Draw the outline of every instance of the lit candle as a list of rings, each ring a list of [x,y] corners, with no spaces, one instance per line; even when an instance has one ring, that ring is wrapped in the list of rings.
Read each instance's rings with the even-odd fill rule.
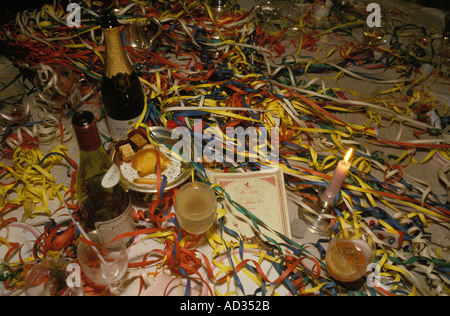
[[[352,147],[346,154],[343,160],[339,161],[338,165],[332,178],[325,192],[322,194],[321,199],[325,202],[329,203],[333,203],[335,197],[339,191],[352,164],[348,161],[352,153]]]

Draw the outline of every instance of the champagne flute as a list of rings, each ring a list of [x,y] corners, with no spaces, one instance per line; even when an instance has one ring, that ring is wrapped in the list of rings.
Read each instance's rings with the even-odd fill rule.
[[[367,272],[367,267],[374,261],[376,248],[375,243],[367,233],[361,229],[355,228],[345,228],[338,233],[333,239],[326,253],[326,262],[328,269],[328,271],[334,279],[344,282],[352,282],[358,280]]]
[[[93,282],[100,285],[108,286],[111,293],[116,294],[120,293],[121,280],[127,271],[128,265],[128,257],[125,243],[123,239],[114,240],[118,235],[113,230],[99,229],[87,234],[88,239],[82,239],[79,244],[77,250],[77,257],[83,273]]]

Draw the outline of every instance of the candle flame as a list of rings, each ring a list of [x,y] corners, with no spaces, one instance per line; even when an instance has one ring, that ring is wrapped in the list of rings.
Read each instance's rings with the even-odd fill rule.
[[[350,158],[352,154],[353,148],[350,148],[346,154],[344,158],[344,162],[347,163]]]

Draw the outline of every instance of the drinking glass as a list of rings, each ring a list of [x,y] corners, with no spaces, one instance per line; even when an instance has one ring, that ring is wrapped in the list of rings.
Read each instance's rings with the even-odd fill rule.
[[[330,275],[337,280],[344,282],[352,282],[358,280],[367,272],[367,267],[374,261],[376,248],[375,244],[368,234],[361,229],[355,228],[345,228],[338,233],[333,239],[326,253],[326,262]]]
[[[151,49],[153,45],[158,38],[161,34],[163,29],[161,24],[159,20],[155,18],[148,18],[145,20],[137,20],[133,22],[124,28],[122,32],[125,39],[125,45],[136,48]]]
[[[379,18],[379,25],[374,25],[369,26],[368,23],[364,24],[363,31],[363,42],[370,46],[382,46],[386,47],[389,46],[392,37],[393,27],[392,22],[390,18],[385,9],[381,8],[381,15]],[[371,22],[377,22],[376,20]]]
[[[28,271],[24,284],[24,290],[27,296],[64,296],[75,295],[68,286],[66,282],[68,275],[67,267],[69,262],[61,258],[48,258],[34,266]]]
[[[300,7],[292,1],[286,0],[256,0],[256,15],[264,30],[271,35],[276,35],[285,29],[290,33],[297,33],[299,20],[303,13]],[[295,36],[295,34],[291,34],[291,36]]]
[[[328,22],[328,20],[332,7],[332,3],[331,1],[323,0],[315,0],[313,4],[311,14],[312,19],[317,23],[320,24],[324,24]]]
[[[279,0],[257,0],[256,2],[257,8],[256,15],[259,22],[267,33],[274,35],[282,31],[281,22],[279,14],[281,1]]]
[[[29,113],[29,99],[24,87],[19,80],[15,80],[11,82],[0,82],[0,136],[2,136],[8,127],[12,125],[19,124],[23,124],[27,120]],[[7,78],[8,81],[11,78]]]
[[[196,182],[194,181],[183,185],[177,193],[175,200],[175,210],[178,222],[181,227],[182,228],[189,233],[196,235],[204,233],[213,225],[216,215],[216,197],[212,188],[208,185],[202,182]]]
[[[120,289],[120,281],[127,271],[128,265],[128,257],[125,243],[123,239],[114,240],[118,235],[113,230],[100,229],[88,232],[88,241],[82,239],[79,244],[77,250],[77,257],[83,273],[93,282],[100,285],[108,286],[111,292],[118,292]]]
[[[79,90],[79,78],[77,74],[74,70],[67,66],[59,64],[53,64],[49,65],[39,64],[37,70],[37,74],[35,80],[35,84],[38,95],[45,103],[57,110],[61,109],[66,104],[73,108],[78,105],[80,93]]]
[[[442,40],[437,51],[435,59],[435,64],[439,69],[446,77],[450,77],[450,13],[447,13],[444,19],[444,27]]]

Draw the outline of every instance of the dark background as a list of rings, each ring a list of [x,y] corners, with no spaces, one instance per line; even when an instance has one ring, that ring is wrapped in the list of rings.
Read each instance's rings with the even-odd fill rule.
[[[445,11],[449,11],[450,9],[450,1],[448,0],[416,0],[410,1],[406,0],[406,2],[409,2],[421,4],[425,6],[432,7],[444,10]]]
[[[12,17],[18,12],[27,9],[36,9],[41,7],[44,3],[52,4],[54,0],[0,0],[0,22],[3,23]],[[450,11],[450,0],[410,0],[410,2],[418,3],[427,6],[441,9],[446,11]],[[70,1],[66,1],[67,3]],[[376,2],[376,0],[373,1]]]

